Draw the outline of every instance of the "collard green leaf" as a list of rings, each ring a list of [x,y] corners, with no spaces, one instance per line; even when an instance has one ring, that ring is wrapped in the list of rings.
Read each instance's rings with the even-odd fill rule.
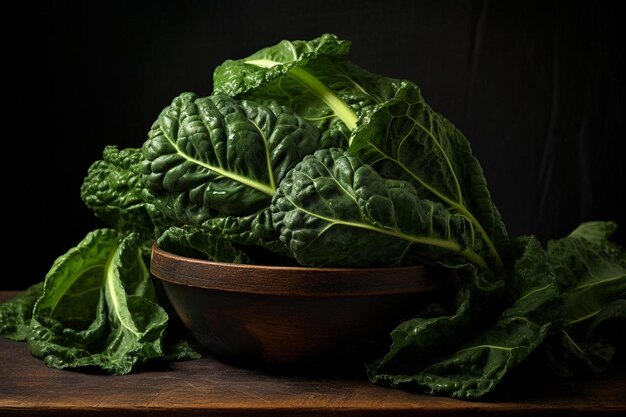
[[[573,238],[584,239],[596,245],[602,246],[612,242],[608,241],[617,229],[617,224],[614,222],[593,221],[591,222],[586,222],[581,224],[567,236]]]
[[[398,386],[413,386],[432,394],[443,394],[464,399],[480,398],[493,390],[509,371],[520,363],[542,343],[558,313],[560,302],[558,289],[544,251],[534,238],[525,238],[515,241],[517,260],[514,269],[513,285],[508,292],[510,307],[503,311],[494,325],[476,336],[471,328],[476,325],[476,315],[467,320],[466,318],[478,301],[467,298],[454,316],[429,319],[415,319],[407,322],[397,329],[392,349],[388,355],[369,369],[371,381]],[[483,299],[494,307],[497,296],[488,301]],[[423,360],[415,355],[425,354],[427,359]],[[436,344],[441,340],[438,352]]]
[[[124,374],[151,358],[184,359],[199,356],[172,325],[166,334],[168,301],[153,286],[146,264],[148,245],[157,235],[162,248],[184,255],[238,263],[265,262],[269,249],[277,263],[296,261],[304,265],[350,267],[428,263],[451,269],[461,284],[456,303],[429,306],[393,330],[390,352],[367,369],[371,381],[472,400],[488,394],[543,342],[548,363],[564,377],[605,369],[615,351],[612,335],[620,334],[626,322],[626,251],[608,240],[616,225],[609,222],[585,223],[565,238],[550,243],[547,256],[535,238],[508,240],[506,230],[488,192],[485,177],[466,139],[452,124],[426,104],[418,88],[411,83],[369,73],[348,61],[349,42],[328,34],[311,41],[285,41],[240,60],[227,61],[214,71],[214,95],[202,99],[185,92],[160,114],[141,150],[106,147],[102,159],[91,167],[80,192],[88,207],[116,230],[96,230],[54,263],[42,287],[36,286],[0,307],[0,335],[27,340],[32,353],[50,366],[60,368],[95,367],[109,373]]]
[[[565,329],[560,326],[555,327],[542,347],[543,357],[552,374],[559,378],[570,378],[584,375],[597,374],[607,369],[616,353],[616,349],[613,342],[608,339],[606,335],[612,335],[614,340],[620,337],[623,330],[626,313],[626,300],[615,300],[603,308],[589,323],[589,327],[592,331],[593,336],[581,337],[573,336]]]
[[[167,320],[167,313],[156,303],[151,278],[141,255],[142,249],[136,234],[125,235],[105,229],[91,232],[80,244],[58,259],[46,277],[43,293],[35,305],[28,339],[29,347],[33,355],[43,359],[48,366],[59,368],[93,366],[113,374],[124,374],[130,372],[134,365],[163,355],[162,339]]]
[[[33,285],[26,290],[20,293],[15,297],[1,304],[0,305],[0,336],[13,340],[20,341],[25,340],[27,336],[34,305],[42,294],[43,290],[43,282]]]
[[[467,219],[476,238],[483,240],[489,249],[491,263],[499,271],[503,271],[504,267],[499,250],[508,246],[506,229],[491,199],[482,170],[478,162],[472,154],[468,141],[451,123],[431,109],[425,102],[418,88],[409,82],[404,82],[398,89],[394,98],[378,106],[354,132],[349,150],[374,167],[383,177],[407,180],[415,187],[421,198],[439,202]]]
[[[617,229],[617,223],[609,221],[593,221],[580,224],[574,231],[570,233],[568,237],[582,239],[592,243],[596,251],[601,251],[605,253],[605,257],[609,257],[612,261],[617,263],[626,269],[626,249],[610,240],[611,237]]]
[[[489,270],[481,255],[480,241],[476,241],[466,218],[447,210],[442,204],[420,199],[412,186],[405,181],[385,180],[367,164],[363,164],[358,158],[348,156],[340,149],[323,149],[306,158],[291,171],[282,182],[272,204],[273,223],[281,235],[281,239],[301,264],[316,266],[352,266],[404,264],[422,262],[431,263],[442,263],[448,266],[460,266],[470,262],[482,269]]]
[[[262,103],[277,102],[290,108],[319,129],[321,135],[319,147],[347,147],[351,129],[355,128],[359,118],[363,117],[378,104],[393,98],[399,80],[372,74],[360,68],[348,60],[349,42],[338,39],[335,35],[327,34],[311,41],[283,41],[276,45],[259,51],[248,57],[238,60],[228,60],[216,69],[214,75],[214,88],[215,92],[252,100]]]
[[[229,241],[222,238],[222,237],[210,234],[204,229],[188,225],[181,228],[177,227],[172,227],[166,230],[164,234],[156,241],[159,247],[169,252],[183,256],[199,258],[205,258],[214,261],[232,263],[251,263],[251,261],[245,253],[236,247]]]
[[[621,331],[626,325],[626,261],[623,248],[611,243],[608,239],[616,228],[615,224],[610,222],[593,222],[583,224],[567,237],[549,242],[548,247],[549,259],[554,268],[558,284],[564,296],[561,326],[557,329],[546,349],[548,360],[553,370],[560,376],[573,376],[579,374],[596,373],[605,369],[610,362],[615,351],[613,344]]]
[[[185,93],[175,99],[172,104],[163,111],[155,123],[143,148],[143,177],[145,186],[153,196],[156,208],[165,215],[182,223],[199,226],[206,221],[222,217],[244,217],[253,215],[268,207],[277,185],[291,168],[306,155],[312,153],[317,147],[318,131],[297,115],[278,105],[261,106],[249,101],[238,101],[223,95],[199,98],[190,93]]]
[[[343,40],[332,34],[325,34],[320,37],[309,41],[293,41],[283,40],[279,44],[262,49],[246,58],[238,60],[227,60],[214,70],[214,92],[228,95],[233,97],[247,92],[284,75],[293,67],[303,65],[312,59],[322,56],[330,56],[335,57],[346,56],[349,52],[350,42]],[[251,64],[247,62],[263,60],[277,62],[281,64],[268,67]]]
[[[460,298],[456,311],[450,314],[440,306],[436,305],[430,306],[415,317],[400,324],[392,331],[391,336],[392,343],[389,352],[382,358],[368,366],[368,375],[371,382],[385,385],[398,386],[402,374],[407,376],[418,374],[428,365],[441,357],[444,352],[449,352],[460,346],[470,333],[472,326],[472,319],[476,317],[475,308],[481,304],[473,302],[472,291],[465,287],[459,294]]]
[[[514,243],[516,250],[513,285],[508,294],[510,306],[500,316],[494,326],[479,335],[450,357],[427,367],[415,378],[415,382],[426,392],[446,395],[466,399],[480,398],[493,390],[511,369],[518,365],[544,341],[553,321],[557,319],[561,299],[555,282],[554,275],[547,261],[545,252],[534,237],[518,238]]]

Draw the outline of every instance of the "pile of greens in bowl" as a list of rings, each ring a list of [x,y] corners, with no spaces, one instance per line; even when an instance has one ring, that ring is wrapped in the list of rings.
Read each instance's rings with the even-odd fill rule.
[[[544,369],[560,376],[584,375],[606,369],[615,353],[610,330],[624,327],[626,316],[626,250],[608,240],[616,227],[612,222],[585,222],[565,238],[549,242],[544,249],[533,235],[511,238],[490,196],[483,172],[464,135],[425,102],[418,87],[410,81],[389,78],[363,70],[348,60],[349,42],[327,34],[311,41],[285,41],[240,60],[228,60],[214,71],[214,92],[207,98],[184,92],[159,114],[141,148],[121,149],[109,145],[89,170],[81,190],[83,201],[111,228],[94,231],[55,262],[42,284],[36,285],[0,307],[0,335],[28,342],[31,353],[55,368],[95,367],[112,374],[128,374],[137,365],[158,358],[179,359],[199,357],[185,342],[172,339],[165,304],[149,275],[149,249],[154,242],[170,252],[223,262],[280,264],[322,267],[368,267],[425,264],[452,270],[461,282],[454,306],[432,304],[392,331],[389,353],[366,367],[371,382],[474,400],[492,391],[509,371],[529,357],[548,363]]]

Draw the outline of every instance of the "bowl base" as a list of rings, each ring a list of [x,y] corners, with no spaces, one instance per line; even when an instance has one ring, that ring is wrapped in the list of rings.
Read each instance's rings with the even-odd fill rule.
[[[390,295],[335,297],[329,296],[273,296],[262,294],[238,293],[179,285],[164,281],[164,288],[178,316],[200,343],[219,358],[230,363],[249,368],[268,369],[279,369],[283,372],[310,370],[336,369],[363,368],[363,364],[375,360],[386,353],[390,343],[390,333],[399,323],[415,314],[415,307],[423,304],[427,295],[429,301],[434,301],[435,294],[394,294]]]

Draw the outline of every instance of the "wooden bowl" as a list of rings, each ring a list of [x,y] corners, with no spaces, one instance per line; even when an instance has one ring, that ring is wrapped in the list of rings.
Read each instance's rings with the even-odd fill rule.
[[[389,332],[403,320],[416,313],[421,307],[439,297],[446,286],[424,266],[352,269],[265,266],[220,263],[178,256],[162,250],[154,245],[152,250],[151,272],[162,281],[168,297],[181,320],[202,345],[219,357],[247,365],[301,365],[339,363],[347,359],[351,363],[374,359],[390,346]]]

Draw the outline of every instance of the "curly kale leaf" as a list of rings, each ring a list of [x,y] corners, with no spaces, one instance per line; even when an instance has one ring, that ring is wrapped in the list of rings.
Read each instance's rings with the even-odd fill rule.
[[[30,287],[26,290],[20,293],[15,297],[1,304],[0,305],[0,336],[13,340],[19,341],[23,341],[27,338],[34,305],[41,296],[43,292],[43,281]]]
[[[168,220],[159,212],[155,208],[151,202],[151,196],[145,192],[141,176],[142,153],[140,149],[131,148],[119,150],[116,146],[108,146],[104,149],[102,159],[92,164],[84,181],[81,188],[81,196],[86,205],[101,219],[106,222],[109,226],[122,233],[138,233],[145,241],[154,240],[161,230],[172,225],[174,221]]]
[[[219,236],[208,233],[205,229],[187,225],[182,227],[172,227],[166,230],[158,239],[157,243],[160,248],[169,252],[184,256],[202,259],[206,259],[218,262],[237,263],[252,263],[246,253],[236,247],[229,241]]]

